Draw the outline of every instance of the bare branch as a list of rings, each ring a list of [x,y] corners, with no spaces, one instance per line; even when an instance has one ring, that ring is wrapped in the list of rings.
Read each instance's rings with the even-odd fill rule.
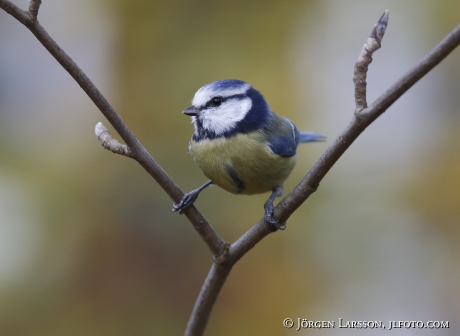
[[[37,19],[38,13],[41,3],[42,3],[41,0],[30,0],[29,5],[29,11],[28,11],[31,19],[34,23]]]
[[[372,60],[372,54],[381,47],[381,42],[385,32],[388,23],[389,11],[386,10],[375,25],[366,43],[362,49],[355,65],[353,81],[355,86],[355,96],[356,108],[355,113],[356,113],[367,107],[366,94],[366,88],[367,84],[366,80],[368,67]]]
[[[227,259],[227,262],[235,263],[257,244],[261,240],[274,231],[268,226],[263,218],[236,241],[232,244],[230,246]]]
[[[222,287],[232,268],[233,264],[218,264],[214,263],[211,268],[205,281],[202,287],[188,322],[184,335],[187,336],[191,336],[202,335],[206,326],[214,304]]]
[[[363,110],[353,117],[349,124],[326,150],[321,156],[303,179],[274,209],[274,218],[281,222],[286,221],[292,214],[312,193],[316,191],[321,181],[336,162],[360,134],[376,119],[383,113],[403,94],[419,80],[452,52],[460,43],[460,24],[452,31],[425,57],[413,68],[397,81],[369,107]],[[263,220],[262,220],[249,230],[253,234],[247,234],[230,246],[229,253],[229,260],[238,260],[249,250],[270,232]]]
[[[170,197],[176,203],[181,200],[184,194],[171,178],[167,174],[152,157],[137,139],[119,115],[102,94],[87,76],[68,55],[64,52],[39,23],[38,21],[33,21],[27,12],[21,10],[16,6],[7,0],[0,0],[0,7],[26,26],[52,55],[75,80],[86,93],[107,119],[122,138],[132,152],[135,159],[156,181]],[[226,244],[197,209],[195,206],[191,206],[183,211],[186,216],[208,246],[216,259],[224,253]]]
[[[95,133],[99,140],[102,146],[106,149],[114,153],[126,156],[132,158],[134,157],[134,153],[130,150],[128,146],[125,145],[118,142],[117,140],[113,139],[111,135],[105,126],[100,122],[98,122],[95,127]]]
[[[33,23],[28,12],[22,10],[18,7],[9,1],[7,0],[0,0],[0,8],[1,8],[11,15],[27,27]]]
[[[274,217],[281,222],[286,221],[290,216],[310,195],[316,191],[321,181],[335,163],[361,133],[405,92],[434,67],[460,44],[460,24],[424,58],[411,70],[394,84],[368,108],[361,111],[359,117],[354,116],[349,124],[323,154],[303,179],[290,194],[285,197],[276,207],[274,211]],[[228,263],[234,264],[260,241],[272,232],[267,226],[263,219],[230,246],[227,259]],[[197,311],[200,307],[195,304],[193,319],[200,318],[206,322],[208,318],[207,310]],[[203,288],[197,301],[201,301],[206,292]],[[194,334],[190,333],[185,335],[202,335],[198,332]],[[201,324],[195,320],[194,324]]]
[[[454,29],[431,51],[424,58],[384,92],[369,108],[362,110],[359,114],[360,119],[365,120],[369,124],[377,118],[383,113],[399,98],[410,88],[452,52],[460,43],[460,25],[459,25]]]

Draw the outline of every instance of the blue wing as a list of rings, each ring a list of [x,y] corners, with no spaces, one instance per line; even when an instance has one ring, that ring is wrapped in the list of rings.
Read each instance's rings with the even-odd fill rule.
[[[312,142],[325,141],[327,137],[311,132],[299,132],[293,122],[285,118],[275,115],[273,118],[263,130],[266,135],[269,147],[275,154],[284,157],[291,157],[295,155],[299,143]]]
[[[300,140],[300,136],[299,132],[295,126],[290,120],[280,117],[279,116],[275,123],[276,127],[273,126],[268,129],[268,144],[273,153],[282,157],[291,157],[296,154],[296,150]]]

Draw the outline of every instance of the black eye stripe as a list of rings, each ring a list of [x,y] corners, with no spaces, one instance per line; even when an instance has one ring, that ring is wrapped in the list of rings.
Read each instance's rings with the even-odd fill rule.
[[[246,96],[243,94],[234,94],[236,95],[229,96],[224,98],[225,100],[235,98],[243,98]]]
[[[230,99],[239,98],[243,98],[246,96],[243,94],[234,94],[236,95],[226,96],[228,97],[215,96],[210,99],[206,104],[204,107],[204,108],[215,107],[219,106],[226,101]],[[215,98],[220,98],[220,103],[216,104],[214,101]]]

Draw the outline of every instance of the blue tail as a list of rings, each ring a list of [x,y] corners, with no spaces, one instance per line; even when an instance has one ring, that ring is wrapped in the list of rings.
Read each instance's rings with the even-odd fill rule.
[[[300,143],[313,142],[317,142],[326,141],[328,137],[311,132],[307,132],[301,131],[299,132],[300,136]]]

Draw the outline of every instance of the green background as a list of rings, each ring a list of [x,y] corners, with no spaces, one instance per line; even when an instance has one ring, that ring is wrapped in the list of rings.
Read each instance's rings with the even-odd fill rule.
[[[181,335],[213,258],[186,218],[171,212],[172,201],[135,161],[104,151],[93,134],[98,120],[109,126],[92,102],[25,27],[0,10],[0,335]],[[431,50],[459,21],[460,1],[333,1],[178,1],[89,1],[52,0],[43,2],[38,20],[93,80],[151,154],[185,192],[207,181],[186,151],[193,129],[189,119],[181,113],[200,86],[225,77],[245,80],[262,92],[274,111],[293,120],[299,128],[327,135],[329,142],[299,147],[299,162],[286,184],[286,193],[291,190],[352,117],[354,106],[352,78],[354,63],[375,22],[385,9],[390,9],[390,22],[381,50],[376,52],[368,74],[368,102],[372,101]],[[460,295],[460,134],[460,56],[458,49],[402,97],[355,142],[324,179],[318,191],[290,219],[287,230],[267,237],[235,266],[218,299],[207,328],[207,335],[355,335],[355,330],[336,329],[299,331],[282,327],[283,318],[318,320],[434,320],[451,321],[450,330],[427,330],[426,334],[459,335]],[[215,187],[206,190],[195,204],[225,240],[231,243],[261,218],[266,195],[237,197]],[[399,334],[421,331],[404,329],[392,333]],[[13,1],[26,10],[26,1]],[[362,331],[378,335],[388,331]]]

